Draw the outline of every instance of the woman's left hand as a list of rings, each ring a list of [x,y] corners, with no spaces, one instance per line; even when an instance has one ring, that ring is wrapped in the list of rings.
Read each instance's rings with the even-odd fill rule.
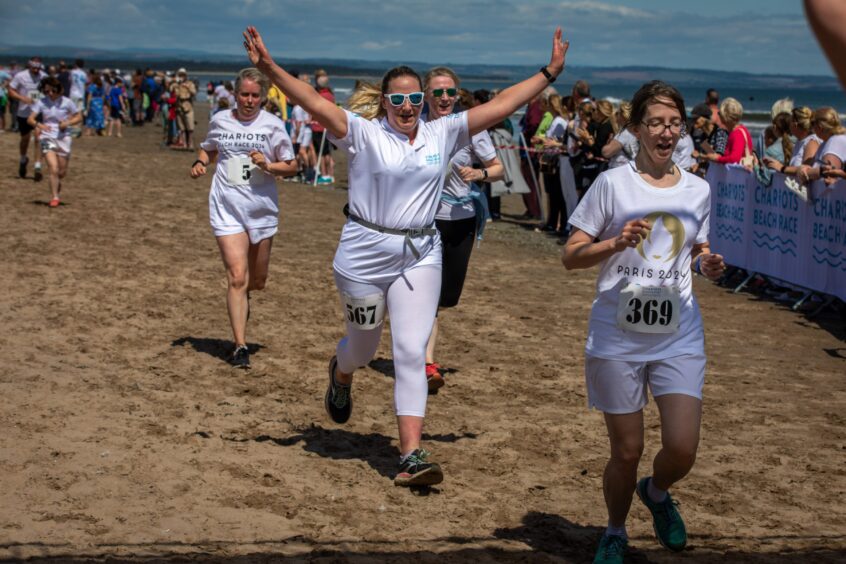
[[[251,162],[266,173],[270,173],[268,169],[269,165],[264,155],[260,152],[254,149],[250,154]]]
[[[703,253],[698,259],[700,262],[700,273],[711,280],[717,280],[723,275],[725,268],[724,257],[721,255],[713,253]]]
[[[484,174],[480,169],[476,169],[467,166],[463,166],[458,168],[458,173],[461,179],[466,183],[473,182],[477,182],[483,179]]]
[[[244,45],[251,63],[260,70],[264,70],[268,68],[273,64],[273,60],[268,50],[264,44],[260,34],[254,26],[248,26],[243,35],[245,40]]]
[[[560,26],[556,28],[553,39],[552,51],[550,61],[547,67],[550,73],[556,77],[564,70],[566,53],[569,47],[569,41],[564,41],[562,38],[562,31]]]

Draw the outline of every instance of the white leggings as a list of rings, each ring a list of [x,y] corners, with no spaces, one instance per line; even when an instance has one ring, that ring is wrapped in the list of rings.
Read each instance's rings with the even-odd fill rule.
[[[439,300],[441,283],[441,266],[419,266],[406,271],[390,283],[374,284],[355,282],[335,272],[335,280],[342,301],[344,292],[356,297],[362,297],[381,292],[385,294],[387,313],[390,317],[395,375],[395,409],[397,415],[424,417],[428,393],[428,387],[425,374],[425,353],[428,340],[433,326]],[[355,369],[365,366],[375,356],[384,324],[372,330],[363,330],[347,321],[347,334],[339,343],[336,350],[339,371],[351,374]]]

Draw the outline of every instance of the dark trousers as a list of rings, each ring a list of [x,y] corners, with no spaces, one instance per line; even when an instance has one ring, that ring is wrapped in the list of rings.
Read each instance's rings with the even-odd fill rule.
[[[436,220],[436,225],[440,233],[443,251],[442,281],[439,307],[447,308],[456,306],[461,295],[475,238],[476,218],[472,217],[453,221],[447,220]]]
[[[548,199],[549,205],[549,211],[546,225],[550,228],[556,230],[565,230],[567,221],[566,208],[561,188],[560,175],[560,171],[553,174],[544,174],[544,184]]]

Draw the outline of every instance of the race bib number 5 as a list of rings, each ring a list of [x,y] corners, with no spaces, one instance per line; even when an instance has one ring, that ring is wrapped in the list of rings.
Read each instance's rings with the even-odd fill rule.
[[[227,160],[227,178],[229,183],[233,185],[238,185],[251,184],[253,177],[264,173],[256,166],[249,157],[233,157]]]
[[[617,311],[617,326],[628,331],[653,334],[670,333],[677,331],[679,323],[679,286],[643,286],[636,284],[628,284],[620,293]]]
[[[380,293],[362,297],[354,297],[344,292],[342,300],[348,322],[356,326],[360,329],[367,330],[375,329],[381,325],[383,321],[385,312],[385,300],[384,295]]]

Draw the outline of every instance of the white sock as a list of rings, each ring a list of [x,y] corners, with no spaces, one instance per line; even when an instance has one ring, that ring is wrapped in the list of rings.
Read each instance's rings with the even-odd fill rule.
[[[405,461],[416,449],[414,449],[400,456],[400,464],[404,463]]]
[[[649,479],[647,486],[647,492],[648,496],[653,502],[658,503],[663,502],[666,498],[667,494],[667,490],[661,490],[654,486],[654,479]]]
[[[618,527],[613,526],[609,523],[605,531],[605,535],[612,536],[610,535],[621,536],[628,539],[625,525]]]

